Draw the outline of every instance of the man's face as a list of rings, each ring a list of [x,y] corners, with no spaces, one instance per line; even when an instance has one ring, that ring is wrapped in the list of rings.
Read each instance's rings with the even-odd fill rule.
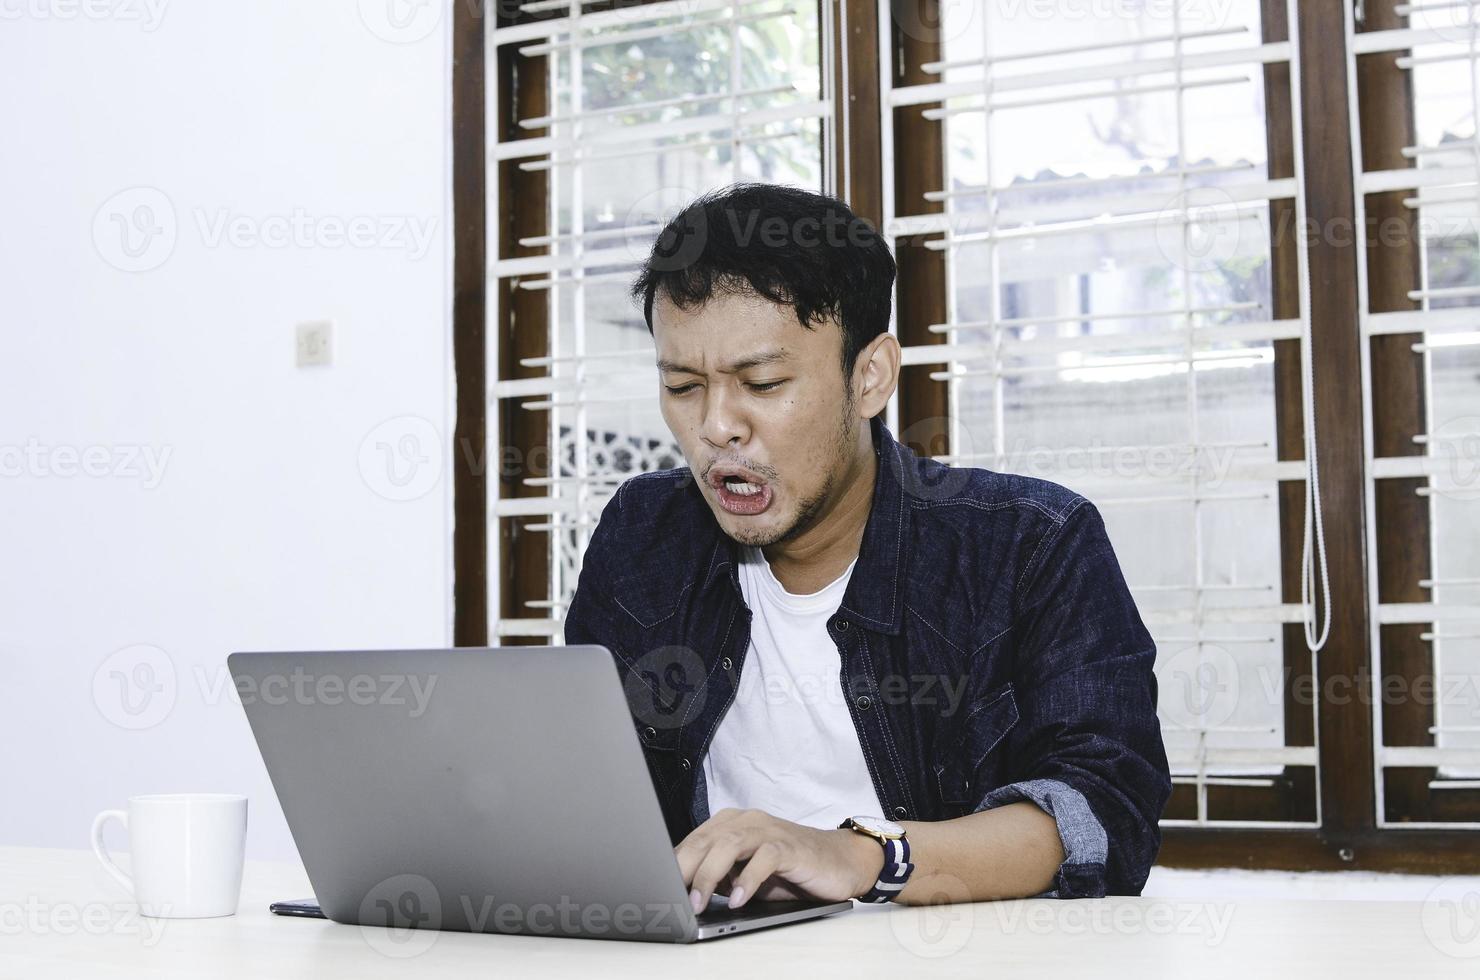
[[[790,538],[808,529],[827,508],[837,485],[846,475],[858,440],[858,420],[841,371],[842,332],[834,321],[803,328],[792,308],[776,304],[751,292],[719,293],[701,308],[681,310],[659,293],[653,308],[653,330],[659,363],[661,410],[722,530],[736,542],[761,548]]]

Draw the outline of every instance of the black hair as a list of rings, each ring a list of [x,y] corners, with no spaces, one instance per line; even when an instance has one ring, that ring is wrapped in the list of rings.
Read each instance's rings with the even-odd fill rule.
[[[862,348],[888,329],[896,265],[888,246],[873,226],[838,199],[790,186],[760,183],[739,183],[707,193],[690,203],[661,230],[630,292],[634,300],[641,300],[648,330],[652,333],[654,300],[659,290],[681,310],[704,304],[716,293],[751,291],[777,304],[792,306],[804,328],[836,317],[842,328],[842,360],[845,382],[850,388],[853,364]]]

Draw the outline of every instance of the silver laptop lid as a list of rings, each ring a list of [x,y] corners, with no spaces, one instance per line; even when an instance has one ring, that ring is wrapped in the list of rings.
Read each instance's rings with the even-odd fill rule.
[[[697,928],[611,655],[600,646],[378,651],[234,653],[227,659],[254,735],[324,914],[337,921],[370,925],[681,941],[697,938]]]

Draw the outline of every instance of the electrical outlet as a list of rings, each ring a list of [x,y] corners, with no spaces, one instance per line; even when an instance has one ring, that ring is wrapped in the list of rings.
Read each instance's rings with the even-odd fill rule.
[[[299,323],[296,328],[296,362],[298,367],[328,365],[332,364],[333,342],[333,321],[324,320]]]

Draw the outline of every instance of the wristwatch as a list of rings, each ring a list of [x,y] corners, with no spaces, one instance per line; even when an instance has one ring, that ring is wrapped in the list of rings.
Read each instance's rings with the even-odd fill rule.
[[[839,829],[849,829],[874,839],[883,847],[885,858],[882,870],[877,881],[858,901],[869,903],[883,903],[893,900],[905,886],[914,867],[910,862],[910,849],[904,828],[897,823],[875,816],[853,816],[840,823]]]

